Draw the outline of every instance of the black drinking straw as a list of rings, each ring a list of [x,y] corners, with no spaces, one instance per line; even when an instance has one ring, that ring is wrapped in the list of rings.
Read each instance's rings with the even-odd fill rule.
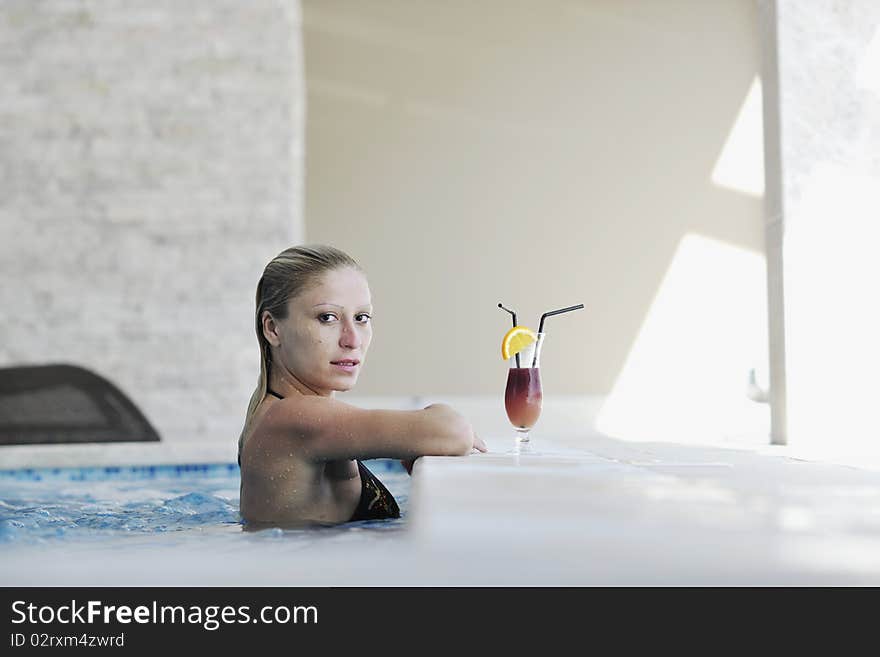
[[[584,308],[584,304],[580,304],[556,310],[546,312],[542,315],[540,320],[538,334],[542,334],[544,322],[547,317],[564,313]],[[535,368],[537,357],[537,348],[533,359],[532,368]]]
[[[498,307],[511,314],[512,317],[513,327],[517,326],[517,322],[516,315],[515,311],[506,308],[499,302]],[[515,356],[518,369],[520,366],[520,360],[518,352]]]

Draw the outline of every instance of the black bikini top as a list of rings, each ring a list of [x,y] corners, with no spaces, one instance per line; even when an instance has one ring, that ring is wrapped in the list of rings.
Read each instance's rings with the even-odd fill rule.
[[[350,521],[398,518],[400,517],[400,511],[397,503],[393,496],[381,482],[360,460],[356,460],[361,482],[361,493],[359,502]],[[270,389],[266,392],[280,399],[285,397]]]

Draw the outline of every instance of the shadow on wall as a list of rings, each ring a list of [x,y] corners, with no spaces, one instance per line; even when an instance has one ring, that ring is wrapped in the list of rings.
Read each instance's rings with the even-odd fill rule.
[[[78,366],[62,364],[0,368],[0,445],[22,444],[134,442],[160,441],[159,435],[144,415],[120,389],[104,377]]]
[[[766,397],[769,367],[765,253],[748,242],[742,246],[725,239],[713,239],[708,223],[699,230],[683,234],[597,420],[597,428],[605,434],[631,440],[669,440],[677,442],[713,442],[726,441],[767,443],[770,436],[770,411]],[[755,75],[711,172],[711,181],[718,189],[761,200],[764,190],[762,93],[760,77]]]

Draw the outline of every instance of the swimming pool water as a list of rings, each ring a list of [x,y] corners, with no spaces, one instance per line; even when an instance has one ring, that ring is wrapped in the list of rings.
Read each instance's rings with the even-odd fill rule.
[[[398,501],[401,511],[401,519],[347,523],[331,528],[290,530],[272,529],[244,533],[239,512],[239,467],[235,464],[206,464],[0,470],[0,543],[25,545],[94,542],[130,542],[135,539],[160,536],[187,541],[217,533],[269,537],[350,533],[363,531],[384,532],[401,530],[405,520],[408,506],[410,479],[398,462],[384,459],[370,460],[367,465],[385,484]]]

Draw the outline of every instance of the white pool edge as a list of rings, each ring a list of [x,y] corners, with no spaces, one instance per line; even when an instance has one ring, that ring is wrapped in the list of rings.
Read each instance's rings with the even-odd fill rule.
[[[143,443],[110,443],[23,445],[3,446],[0,450],[0,469],[80,467],[235,463],[237,458],[236,443],[231,440],[226,443],[190,441]]]

